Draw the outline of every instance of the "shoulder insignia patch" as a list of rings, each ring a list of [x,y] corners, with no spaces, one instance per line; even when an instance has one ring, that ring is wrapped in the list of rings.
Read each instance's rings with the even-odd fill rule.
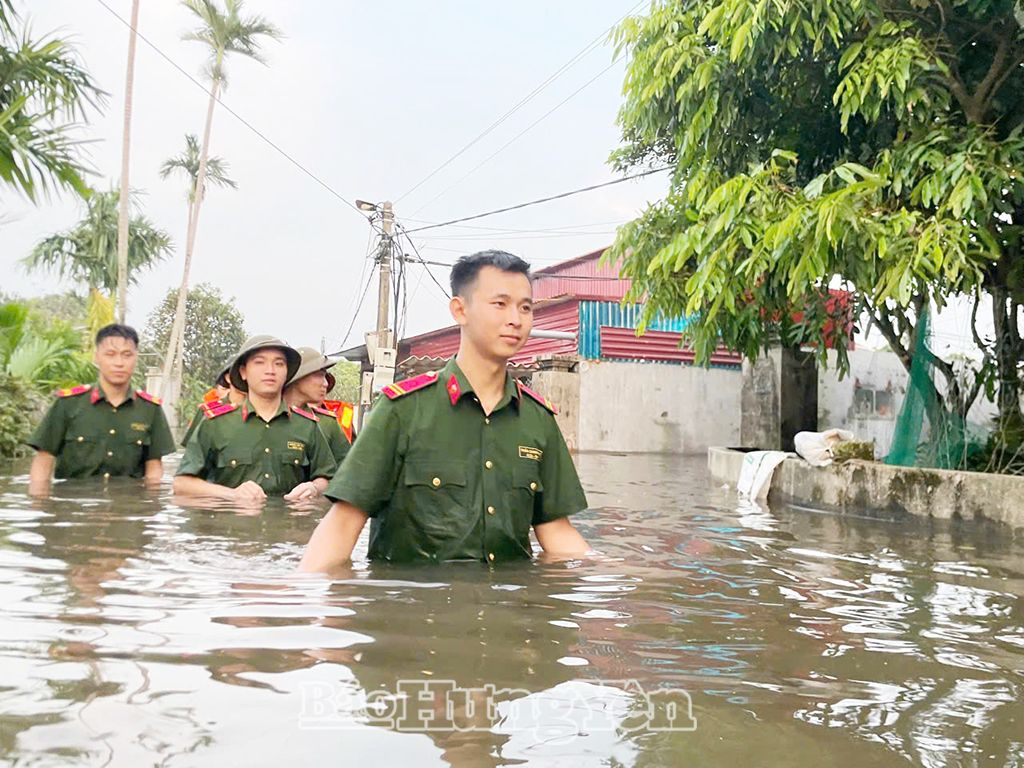
[[[137,390],[135,395],[140,398],[156,405],[162,405],[162,400],[158,397],[147,392],[143,390]]]
[[[526,395],[541,405],[553,414],[558,415],[558,408],[549,400],[543,396],[527,387],[517,380],[516,384],[521,394]]]
[[[310,410],[317,414],[330,417],[331,419],[335,418],[335,413],[329,409],[318,405],[310,406]]]
[[[61,398],[75,396],[88,392],[92,389],[92,385],[79,385],[74,387],[58,389],[54,393],[56,397]]]
[[[435,372],[431,371],[418,376],[414,377],[383,387],[381,391],[388,399],[393,400],[424,388],[437,382],[439,375]]]
[[[318,423],[319,419],[315,414],[308,411],[297,406],[292,406],[291,411],[297,414]]]
[[[239,406],[229,403],[214,403],[207,406],[203,406],[201,409],[204,415],[208,419],[212,419],[230,412],[237,410]]]

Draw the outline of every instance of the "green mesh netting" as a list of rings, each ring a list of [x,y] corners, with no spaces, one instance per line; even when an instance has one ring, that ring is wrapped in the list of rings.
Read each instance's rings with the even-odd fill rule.
[[[885,462],[891,465],[951,469],[964,468],[973,454],[982,449],[985,438],[980,428],[968,424],[966,419],[944,407],[937,392],[935,367],[931,361],[934,357],[928,346],[930,338],[930,319],[927,311],[920,317],[906,396],[896,423],[892,445]]]

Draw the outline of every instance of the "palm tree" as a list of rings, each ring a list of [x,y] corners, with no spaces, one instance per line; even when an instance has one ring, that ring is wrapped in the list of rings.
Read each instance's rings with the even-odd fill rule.
[[[57,189],[73,190],[84,197],[89,193],[84,178],[88,171],[73,132],[77,123],[82,120],[89,106],[100,107],[104,95],[81,64],[72,46],[58,38],[31,40],[27,31],[20,34],[15,30],[13,5],[7,0],[0,0],[0,185],[12,186],[35,203],[41,196]]]
[[[185,35],[183,39],[202,43],[208,47],[210,56],[208,71],[211,85],[200,155],[192,214],[190,215],[182,280],[169,345],[173,346],[181,336],[181,327],[184,322],[189,276],[199,218],[206,182],[210,138],[214,109],[219,93],[226,85],[225,61],[228,54],[235,53],[265,63],[260,51],[260,38],[279,39],[282,35],[270,21],[259,15],[243,17],[243,0],[224,0],[223,11],[214,0],[182,0],[184,6],[198,18],[201,26]],[[176,352],[170,348],[164,360],[162,383],[162,395],[167,396],[171,370]]]
[[[118,232],[118,317],[120,322],[124,324],[126,315],[128,262],[127,257],[128,246],[129,202],[130,190],[129,179],[130,139],[133,95],[135,50],[136,46],[139,6],[139,0],[133,0],[132,5],[126,73],[125,99],[123,123],[122,160],[120,188]]]
[[[185,134],[186,147],[182,153],[165,161],[160,170],[161,178],[166,179],[175,172],[183,173],[188,180],[188,191],[186,197],[188,204],[188,222],[187,231],[191,231],[198,180],[201,153],[198,138],[193,134]],[[227,164],[221,157],[207,157],[205,181],[209,184],[225,187],[237,188],[237,183],[229,177]],[[183,321],[178,328],[178,338],[170,340],[168,346],[168,355],[172,356],[172,365],[170,369],[175,375],[180,376],[182,370],[184,327]]]
[[[85,216],[70,229],[50,236],[40,241],[22,263],[30,269],[56,271],[59,277],[85,284],[89,291],[89,322],[91,331],[113,320],[114,308],[112,297],[118,286],[117,236],[119,191],[115,189],[107,192],[95,192],[87,199]],[[128,283],[137,283],[137,275],[167,257],[172,249],[169,234],[155,227],[144,215],[136,213],[129,222],[128,253]]]

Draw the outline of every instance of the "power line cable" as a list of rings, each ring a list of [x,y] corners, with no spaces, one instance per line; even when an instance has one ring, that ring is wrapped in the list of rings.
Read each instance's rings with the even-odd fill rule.
[[[617,25],[634,12],[643,4],[643,0],[634,6],[545,80],[538,86],[492,123],[474,138],[395,200],[396,204],[417,189],[497,128],[517,111],[524,106],[556,80],[576,63],[594,49]]]
[[[367,294],[376,270],[376,265],[369,273],[361,296],[352,317],[351,321],[339,346],[343,350],[353,329],[355,323]]]
[[[570,94],[532,123],[513,137],[494,152],[453,183],[418,208],[413,212],[413,216],[446,194],[452,189],[460,184],[516,141],[556,111],[614,67],[618,60],[615,60],[604,69]]]
[[[431,271],[427,263],[420,254],[418,249],[405,227],[398,223],[395,223],[399,231],[405,238],[412,248],[417,260],[424,268],[431,279],[449,300],[451,296],[447,289],[440,283]]]
[[[339,200],[363,217],[363,213],[354,204],[335,190],[328,184],[308,169],[248,121],[227,105],[219,97],[215,100],[225,110],[303,173]],[[213,96],[211,91],[138,30],[133,28],[130,22],[125,19],[120,15],[103,0],[95,0],[103,7],[128,28],[133,30],[143,42],[209,96]]]
[[[429,230],[499,214],[563,198],[644,177],[671,169],[669,167],[660,167],[662,168],[651,169],[601,183],[580,188],[555,195],[526,202],[482,213],[458,218],[435,224],[427,225],[407,230],[403,229],[407,236],[413,233]]]

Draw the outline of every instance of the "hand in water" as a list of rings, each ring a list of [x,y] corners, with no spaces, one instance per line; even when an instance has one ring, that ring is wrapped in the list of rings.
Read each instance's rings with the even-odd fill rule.
[[[266,494],[262,488],[254,481],[247,481],[234,489],[232,493],[232,500],[244,503],[258,503],[266,500]]]
[[[299,484],[283,497],[285,501],[298,501],[316,498],[320,495],[319,488],[312,482],[305,482]]]

